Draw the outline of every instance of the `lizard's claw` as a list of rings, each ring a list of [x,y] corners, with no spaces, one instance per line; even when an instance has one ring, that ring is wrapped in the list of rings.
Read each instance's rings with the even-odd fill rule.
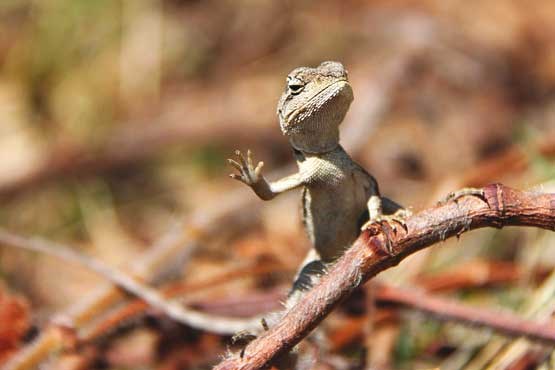
[[[408,227],[406,223],[406,218],[412,214],[408,209],[401,209],[390,215],[379,215],[368,221],[362,226],[361,230],[364,231],[372,226],[370,225],[377,224],[381,228],[385,222],[393,231],[396,235],[398,224],[402,227],[407,234],[408,232]],[[394,252],[391,243],[388,239],[385,246],[385,252],[393,256]]]
[[[245,350],[247,345],[252,341],[258,337],[254,334],[246,330],[242,330],[231,337],[230,343],[232,346],[241,348],[240,355],[241,360],[244,356]],[[269,329],[268,325],[265,319],[263,317],[261,320],[261,324],[264,331],[268,331]]]
[[[475,196],[485,200],[485,196],[484,191],[483,189],[475,188],[465,188],[449,193],[445,198],[441,199],[438,203],[438,205],[443,205],[450,201],[455,201],[455,202],[460,198],[466,196]]]
[[[234,335],[233,335],[230,341],[231,346],[240,348],[240,356],[241,360],[244,357],[246,346],[252,341],[257,338],[257,336],[247,331],[242,330]]]
[[[407,209],[401,209],[391,215],[380,215],[366,222],[361,228],[361,230],[365,230],[369,228],[373,224],[378,224],[387,223],[391,228],[395,232],[397,232],[397,226],[400,225],[406,231],[408,231],[408,226],[407,228],[406,220],[412,213]]]
[[[261,171],[263,167],[264,163],[263,162],[259,162],[256,167],[253,165],[252,154],[250,150],[247,151],[247,156],[245,157],[238,149],[235,152],[238,160],[228,159],[228,163],[232,166],[239,171],[239,174],[234,173],[229,176],[234,179],[235,179],[244,183],[249,186],[256,184],[261,178]]]

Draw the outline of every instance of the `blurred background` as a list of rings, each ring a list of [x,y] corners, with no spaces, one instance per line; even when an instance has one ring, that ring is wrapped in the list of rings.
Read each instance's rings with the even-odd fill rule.
[[[451,190],[497,182],[522,189],[555,190],[555,1],[487,0],[476,2],[457,0],[288,1],[72,0],[1,0],[0,11],[0,226],[21,236],[37,236],[124,270],[161,290],[175,288],[172,298],[208,313],[248,317],[277,307],[309,245],[299,220],[300,195],[296,191],[265,203],[239,183],[230,179],[226,160],[237,149],[251,149],[271,179],[294,171],[291,149],[278,127],[275,111],[288,72],[297,66],[315,66],[325,60],[337,60],[346,65],[356,97],[342,127],[342,142],[355,159],[377,178],[383,193],[415,211],[431,206]],[[129,310],[131,299],[111,290],[104,279],[78,264],[11,247],[3,235],[0,250],[0,363],[26,356],[30,343],[45,343],[46,350],[32,361],[48,369],[202,369],[217,363],[226,350],[230,337],[178,324],[153,309]],[[513,369],[550,368],[550,347],[514,342],[487,329],[472,329],[450,322],[442,323],[417,311],[358,299],[332,314],[322,327],[327,345],[315,344],[314,368],[329,369],[483,369]],[[379,277],[386,284],[421,288],[463,304],[513,312],[531,319],[547,320],[555,310],[554,234],[544,230],[514,229],[476,231],[421,252]]]

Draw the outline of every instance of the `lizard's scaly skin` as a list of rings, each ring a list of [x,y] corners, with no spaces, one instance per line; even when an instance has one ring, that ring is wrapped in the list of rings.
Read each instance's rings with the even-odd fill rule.
[[[348,80],[347,72],[340,62],[325,62],[315,68],[301,67],[294,70],[288,75],[286,88],[280,99],[277,109],[281,129],[292,145],[299,169],[297,173],[275,182],[269,182],[261,175],[262,161],[255,167],[249,150],[246,157],[237,151],[238,161],[228,160],[241,173],[230,175],[250,186],[261,199],[268,200],[285,191],[302,186],[303,221],[307,234],[314,247],[309,253],[300,269],[293,291],[306,289],[312,282],[312,278],[324,272],[326,263],[332,262],[344,252],[357,237],[365,221],[394,221],[399,218],[383,215],[382,205],[388,214],[403,209],[390,200],[381,197],[376,180],[351,158],[339,144],[339,127],[353,99],[353,92]]]

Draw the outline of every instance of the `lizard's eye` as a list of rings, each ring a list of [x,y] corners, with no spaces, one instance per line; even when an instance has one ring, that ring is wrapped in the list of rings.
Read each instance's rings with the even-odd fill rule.
[[[292,84],[288,85],[288,86],[290,90],[293,95],[299,94],[303,89],[304,87],[304,85],[297,84],[291,85]]]
[[[295,83],[291,84],[291,83],[286,86],[288,86],[290,91],[291,91],[291,94],[296,95],[302,91],[303,91],[304,87],[304,85],[299,83]]]
[[[287,82],[287,86],[290,91],[292,95],[296,95],[300,93],[304,88],[305,85],[304,82],[296,78],[288,78]]]

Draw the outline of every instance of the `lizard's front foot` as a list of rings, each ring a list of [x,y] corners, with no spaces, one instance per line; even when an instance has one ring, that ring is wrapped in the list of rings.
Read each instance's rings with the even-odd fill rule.
[[[381,227],[385,223],[392,229],[394,233],[397,233],[397,228],[399,224],[408,233],[408,228],[406,223],[406,219],[412,214],[408,209],[398,209],[394,214],[390,215],[386,215],[380,214],[376,215],[362,226],[361,230],[364,231],[371,227],[371,225],[376,224]],[[394,251],[392,247],[391,243],[388,239],[385,246],[385,252],[390,255],[394,255]]]
[[[244,356],[245,350],[247,345],[252,341],[257,338],[257,335],[251,333],[247,331],[241,331],[232,336],[232,337],[230,341],[231,347],[235,347],[240,348],[240,358],[242,359]]]
[[[259,162],[255,168],[252,160],[252,153],[248,149],[246,158],[239,150],[236,150],[235,153],[238,159],[238,161],[232,159],[228,159],[228,163],[239,171],[239,174],[230,174],[230,177],[237,180],[242,182],[251,187],[260,181],[262,177],[261,175],[261,171],[264,164],[263,162]]]
[[[249,343],[258,337],[257,335],[250,332],[246,330],[243,330],[233,335],[230,341],[231,347],[240,347],[240,358],[243,359],[246,347]],[[260,322],[262,327],[265,331],[269,331],[269,326],[263,317]]]

